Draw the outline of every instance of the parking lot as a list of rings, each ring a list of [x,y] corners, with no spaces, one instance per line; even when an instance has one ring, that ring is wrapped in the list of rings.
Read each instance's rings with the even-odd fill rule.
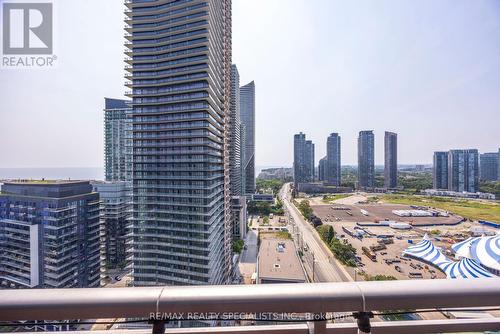
[[[440,216],[436,217],[400,217],[391,211],[396,210],[411,210],[412,206],[393,204],[359,204],[332,204],[312,205],[314,212],[324,223],[333,226],[337,236],[349,242],[356,250],[359,263],[357,270],[358,274],[367,274],[371,276],[380,275],[389,275],[399,279],[422,278],[427,279],[447,277],[441,271],[418,260],[401,257],[402,251],[412,244],[419,242],[425,233],[442,225],[442,230],[459,231],[462,224],[456,225],[462,221],[462,217],[451,214],[447,217]],[[363,226],[364,236],[360,239],[345,232],[344,227],[351,231],[355,231],[361,227],[356,223],[373,223],[385,220],[410,223],[414,228],[405,230],[394,229],[388,226]],[[385,249],[372,251],[375,257],[371,258],[364,253],[363,247],[368,248],[380,245],[378,236],[389,236],[394,242],[385,245]]]
[[[372,276],[379,275],[388,275],[396,277],[398,279],[410,279],[410,273],[416,273],[422,275],[422,278],[428,279],[435,278],[445,278],[445,274],[433,267],[425,264],[417,260],[401,257],[402,251],[409,246],[408,239],[412,239],[415,243],[420,241],[421,235],[417,232],[411,230],[407,231],[396,231],[388,227],[384,227],[364,228],[374,236],[366,235],[361,239],[356,238],[349,235],[343,231],[342,226],[352,230],[357,225],[353,222],[330,222],[328,224],[333,226],[337,236],[348,241],[352,246],[356,248],[357,255],[361,263],[358,269],[358,273],[366,273]],[[394,235],[393,242],[395,243],[386,245],[386,249],[374,252],[377,260],[373,261],[363,253],[362,247],[367,247],[379,245],[377,235]]]
[[[371,222],[387,220],[393,221],[410,223],[415,226],[436,225],[451,225],[456,224],[462,221],[462,217],[451,214],[447,217],[402,217],[398,216],[391,211],[396,210],[408,210],[412,209],[409,205],[387,204],[366,204],[346,205],[330,204],[328,205],[312,205],[315,214],[324,222],[344,221],[349,222]],[[361,210],[365,211],[364,215]]]

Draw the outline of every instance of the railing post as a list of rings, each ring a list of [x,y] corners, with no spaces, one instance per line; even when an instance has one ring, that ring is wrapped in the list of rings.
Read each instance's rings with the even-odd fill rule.
[[[374,317],[372,312],[366,312],[362,311],[364,312],[359,312],[353,313],[354,318],[357,319],[358,333],[363,333],[367,334],[371,333],[371,328],[370,319]]]
[[[164,334],[165,332],[165,321],[159,320],[154,320],[152,321],[153,325],[152,334]]]
[[[311,334],[326,334],[326,320],[321,320],[323,321],[313,321],[307,322],[308,328],[308,333]]]

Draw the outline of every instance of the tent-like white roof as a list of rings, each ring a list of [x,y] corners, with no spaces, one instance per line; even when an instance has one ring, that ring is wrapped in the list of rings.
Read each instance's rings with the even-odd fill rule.
[[[420,242],[414,245],[409,247],[403,251],[403,255],[406,255],[418,258],[424,261],[438,266],[442,263],[450,262],[450,260],[445,257],[438,248],[436,248],[432,242],[431,242],[426,234]]]
[[[494,253],[499,254],[498,250],[500,245],[499,236],[493,237],[471,238],[452,246],[453,250],[463,258],[457,262],[452,261],[442,254],[440,250],[434,246],[426,234],[421,242],[409,247],[403,251],[403,255],[411,256],[419,259],[423,261],[434,265],[444,272],[448,278],[478,278],[493,277],[495,276],[482,266],[476,258],[480,258],[491,263],[495,262],[498,265],[498,256],[495,261]]]
[[[475,240],[471,243],[470,251],[472,258],[485,267],[495,270],[500,271],[500,235],[495,235],[497,236],[482,237]]]
[[[477,237],[469,237],[469,238],[463,241],[456,243],[451,246],[452,249],[458,257],[464,257],[471,258],[470,250],[471,244],[471,243],[477,239],[479,238]]]
[[[484,278],[493,277],[493,275],[473,260],[468,258],[463,258],[457,262],[449,262],[443,265],[442,265],[441,269],[445,272],[448,278],[454,279],[475,278]]]
[[[451,247],[457,256],[472,259],[483,266],[495,270],[500,271],[500,234],[495,236],[491,236],[468,238],[468,239],[453,245]]]

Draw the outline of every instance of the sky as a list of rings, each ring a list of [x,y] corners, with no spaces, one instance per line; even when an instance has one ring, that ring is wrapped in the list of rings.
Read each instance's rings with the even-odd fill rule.
[[[313,0],[233,0],[233,62],[238,65],[241,86],[254,79],[256,87],[256,166],[291,166],[293,159],[293,134],[303,131],[316,145],[316,162],[325,155],[327,135],[337,131],[342,138],[342,164],[356,164],[358,131],[375,130],[375,164],[383,164],[383,131],[398,132],[399,163],[431,163],[433,151],[457,148],[476,148],[483,152],[497,151],[500,146],[500,0],[400,0],[359,1]],[[103,111],[104,97],[124,98],[123,0],[54,0],[56,67],[49,69],[0,69],[0,167],[86,167],[103,165]]]

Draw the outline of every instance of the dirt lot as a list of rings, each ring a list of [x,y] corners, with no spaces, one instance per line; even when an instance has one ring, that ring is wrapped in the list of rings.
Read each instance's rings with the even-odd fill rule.
[[[412,231],[396,231],[387,227],[382,227],[366,228],[369,232],[377,234],[395,234],[394,244],[386,245],[387,249],[376,252],[376,262],[370,260],[367,256],[363,254],[362,247],[369,247],[377,244],[377,237],[365,237],[361,240],[347,235],[342,229],[343,226],[353,229],[357,225],[353,222],[333,222],[328,224],[333,226],[336,233],[344,238],[355,247],[363,265],[357,270],[373,276],[380,274],[393,276],[400,280],[409,278],[408,274],[411,272],[421,273],[424,279],[437,278],[445,278],[444,273],[417,260],[407,259],[400,258],[402,251],[409,246],[407,239],[412,239],[416,242],[420,241],[421,237],[419,233]],[[384,260],[397,260],[401,262],[391,264],[387,264]],[[399,266],[400,271],[396,270],[396,266]]]
[[[392,210],[409,210],[412,208],[407,205],[391,204],[367,204],[345,205],[312,205],[315,214],[325,222],[341,221],[354,222],[373,222],[377,220],[389,220],[401,222],[408,222],[415,226],[430,225],[451,225],[456,224],[462,220],[462,217],[455,215],[451,215],[448,217],[400,217],[392,213]],[[342,207],[349,208],[349,210],[334,210],[333,207]],[[362,209],[368,212],[367,216],[363,215],[361,211]]]

